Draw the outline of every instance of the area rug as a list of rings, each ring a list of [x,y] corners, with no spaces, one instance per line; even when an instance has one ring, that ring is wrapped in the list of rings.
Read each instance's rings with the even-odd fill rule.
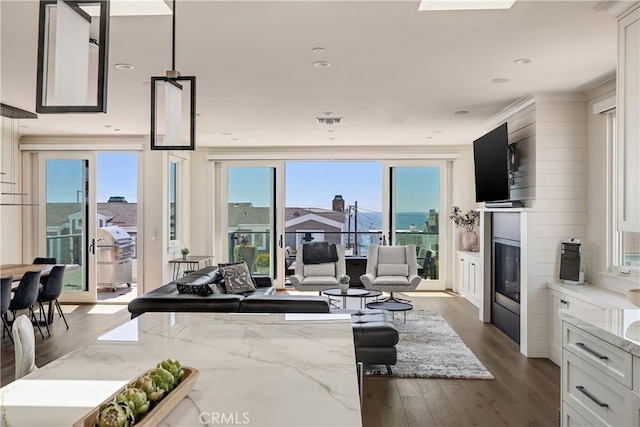
[[[447,323],[436,311],[416,311],[407,312],[406,323],[402,323],[402,315],[397,316],[394,323],[400,334],[399,341],[397,345],[398,361],[396,365],[392,367],[394,377],[438,378],[455,379],[495,379],[492,375]],[[365,366],[365,375],[386,375],[386,368],[382,366]]]

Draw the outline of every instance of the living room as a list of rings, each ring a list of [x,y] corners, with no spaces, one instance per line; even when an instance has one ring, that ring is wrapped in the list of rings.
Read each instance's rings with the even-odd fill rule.
[[[417,290],[449,290],[463,295],[457,259],[462,236],[444,214],[457,205],[464,211],[485,208],[475,200],[473,141],[505,121],[518,142],[527,138],[517,134],[528,114],[537,130],[535,137],[535,197],[524,197],[532,244],[549,244],[545,251],[532,253],[523,268],[529,280],[529,302],[537,309],[523,314],[531,328],[522,348],[507,343],[511,357],[529,361],[547,358],[549,320],[539,320],[550,315],[548,281],[558,281],[560,240],[581,239],[588,282],[623,293],[638,286],[636,263],[628,272],[616,257],[613,188],[616,177],[613,173],[610,110],[622,101],[617,91],[618,16],[634,2],[516,2],[511,9],[474,11],[418,11],[419,2],[256,2],[177,2],[177,70],[198,77],[196,150],[151,150],[149,140],[149,79],[171,68],[171,16],[113,17],[110,30],[108,114],[39,114],[37,120],[3,120],[3,172],[10,173],[25,196],[3,195],[1,264],[27,263],[45,251],[42,206],[45,195],[42,168],[47,159],[81,158],[90,160],[97,151],[132,152],[138,154],[138,292],[150,292],[172,280],[171,260],[181,257],[180,250],[187,246],[192,254],[213,255],[214,263],[229,262],[229,171],[235,168],[268,168],[274,179],[265,187],[274,197],[275,230],[285,230],[285,162],[381,162],[384,176],[375,186],[381,188],[383,218],[393,212],[391,175],[393,168],[434,166],[441,171],[439,281],[424,280]],[[2,2],[2,103],[35,112],[38,32],[38,2]],[[466,342],[472,334],[462,332],[465,322],[475,322],[469,329],[483,335],[482,313],[489,310],[464,299],[453,304],[424,294],[415,305],[452,311],[444,317]],[[279,291],[285,290],[285,248],[274,245],[271,275]],[[489,251],[484,226],[490,221],[491,209],[481,211],[480,254],[486,261]],[[87,295],[62,295],[66,303],[95,303],[95,284],[88,283]],[[392,388],[415,398],[417,382],[397,382]],[[178,238],[171,238],[171,202],[178,206]],[[540,371],[553,377],[559,387],[559,371],[546,364]],[[171,195],[171,165],[177,168],[175,200]],[[320,124],[315,118],[342,118],[341,124]],[[393,224],[385,223],[380,231],[392,237]],[[376,380],[378,400],[388,386]],[[627,186],[632,201],[639,186]],[[489,339],[501,341],[498,331],[489,333]],[[133,69],[113,68],[120,63],[133,65]],[[625,126],[638,127],[630,115]],[[632,224],[621,233],[637,233]]]

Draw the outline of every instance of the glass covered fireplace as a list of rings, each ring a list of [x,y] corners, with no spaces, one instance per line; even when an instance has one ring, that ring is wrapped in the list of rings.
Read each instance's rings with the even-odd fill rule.
[[[491,322],[517,343],[520,343],[520,301],[521,297],[520,262],[520,213],[508,212],[492,214],[492,271]]]

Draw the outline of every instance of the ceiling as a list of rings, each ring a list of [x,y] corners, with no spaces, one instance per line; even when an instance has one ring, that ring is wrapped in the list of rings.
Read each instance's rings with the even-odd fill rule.
[[[617,22],[611,14],[595,10],[596,1],[518,1],[508,10],[418,12],[419,1],[179,1],[177,5],[177,68],[184,75],[197,75],[197,146],[313,146],[434,145],[467,144],[487,131],[488,119],[526,93],[583,91],[615,75]],[[111,17],[107,114],[40,114],[38,120],[22,120],[21,135],[149,135],[150,76],[162,76],[171,66],[171,16],[165,16]],[[1,57],[0,98],[3,103],[35,112],[35,94],[38,15],[38,1],[1,1]],[[345,119],[341,125],[320,125],[314,119],[327,111]],[[136,68],[129,71],[114,69],[116,63],[130,63]],[[328,68],[312,67],[314,61],[331,61]],[[526,57],[532,62],[521,66],[513,61]],[[505,83],[492,83],[495,78],[511,79]],[[312,53],[314,46],[326,49],[323,53]],[[460,109],[470,111],[466,115],[452,114]]]

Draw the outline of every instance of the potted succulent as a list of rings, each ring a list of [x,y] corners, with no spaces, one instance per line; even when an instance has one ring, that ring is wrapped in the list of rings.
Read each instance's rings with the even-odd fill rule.
[[[479,213],[473,210],[470,210],[462,216],[460,207],[454,206],[451,214],[449,217],[458,228],[463,228],[464,232],[462,236],[462,249],[466,251],[477,251],[477,236],[474,230],[479,223]]]
[[[185,247],[184,246],[181,250],[182,258],[184,260],[186,260],[186,258],[189,253],[189,249]]]
[[[339,284],[340,292],[344,294],[348,292],[350,280],[350,276],[344,274],[339,277]]]

